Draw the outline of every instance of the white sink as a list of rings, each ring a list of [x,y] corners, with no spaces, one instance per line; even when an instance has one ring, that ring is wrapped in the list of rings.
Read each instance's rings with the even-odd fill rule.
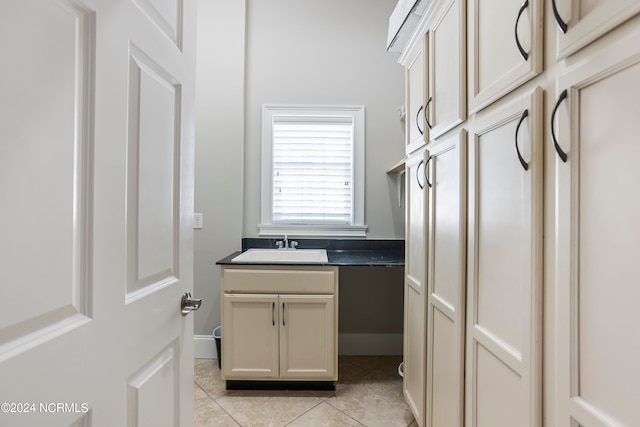
[[[327,253],[325,249],[297,249],[293,250],[277,249],[249,249],[232,259],[231,262],[244,263],[268,264],[273,263],[291,264],[298,263],[328,263]]]

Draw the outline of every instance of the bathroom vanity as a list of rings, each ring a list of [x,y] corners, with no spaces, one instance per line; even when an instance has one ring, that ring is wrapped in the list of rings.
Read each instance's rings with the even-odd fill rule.
[[[243,239],[243,252],[236,252],[217,262],[221,269],[221,292],[223,343],[221,347],[222,378],[227,381],[227,388],[260,388],[268,384],[274,387],[286,384],[287,388],[303,387],[332,388],[338,378],[338,298],[340,266],[402,267],[404,263],[404,242],[400,240],[386,241],[300,240],[298,249],[282,250],[277,248],[275,239]]]
[[[222,269],[222,326],[224,333],[224,344],[222,348],[222,375],[224,380],[308,380],[337,381],[337,314],[338,268],[330,266],[256,265],[224,265]]]

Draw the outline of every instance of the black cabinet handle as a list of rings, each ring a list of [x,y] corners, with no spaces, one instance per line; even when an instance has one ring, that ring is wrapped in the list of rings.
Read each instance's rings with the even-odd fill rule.
[[[416,169],[416,179],[420,189],[423,189],[424,187],[422,183],[421,183],[419,179],[420,177],[419,171],[420,167],[424,162],[424,160],[420,160],[420,161]]]
[[[283,301],[282,306],[282,314],[283,326],[285,326],[285,304]]]
[[[275,302],[272,302],[272,325],[275,326]]]
[[[565,33],[566,35],[568,28],[567,23],[565,23],[563,19],[560,16],[557,9],[556,4],[556,0],[551,0],[554,17],[558,26],[564,35]]]
[[[423,130],[420,128],[419,123],[419,119],[420,113],[423,109],[425,107],[421,105],[416,115],[416,124],[417,128],[421,135],[423,135]]]
[[[567,155],[562,149],[559,145],[556,137],[554,129],[555,117],[558,108],[562,101],[566,99],[568,95],[566,88],[560,95],[554,107],[551,117],[550,126],[551,134],[555,149],[558,155],[564,163],[567,161]]]
[[[528,169],[528,164],[523,158],[521,155],[518,145],[518,135],[519,129],[522,123],[527,116],[528,118],[528,109],[525,109],[520,119],[516,128],[515,135],[515,147],[518,158],[520,162],[520,163],[526,172]]]
[[[432,97],[430,97],[426,105],[425,106],[425,111],[424,115],[426,123],[430,130],[431,128],[432,130],[432,126],[429,121],[427,115],[427,109],[429,105],[432,101]]]
[[[517,18],[515,24],[515,30],[514,28],[515,38],[516,44],[519,51],[524,60],[527,61],[528,59],[528,54],[523,48],[520,43],[518,36],[517,30],[518,28],[518,24],[522,14],[524,11],[529,5],[529,0],[525,0],[520,9],[518,13]]]
[[[433,156],[429,156],[429,157],[426,163],[425,162],[424,173],[425,180],[429,188],[433,187],[428,178],[427,172],[427,168],[430,161],[432,160]]]

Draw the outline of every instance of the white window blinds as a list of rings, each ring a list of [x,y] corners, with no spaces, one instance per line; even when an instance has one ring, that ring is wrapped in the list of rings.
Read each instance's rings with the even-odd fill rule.
[[[273,123],[273,194],[272,219],[273,223],[307,224],[351,224],[353,219],[353,179],[354,125],[352,117],[316,117],[312,118],[279,116]]]

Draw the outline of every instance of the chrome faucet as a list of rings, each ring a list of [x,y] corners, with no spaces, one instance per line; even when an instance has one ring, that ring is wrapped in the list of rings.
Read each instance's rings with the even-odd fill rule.
[[[299,244],[295,241],[289,241],[288,236],[289,235],[285,235],[283,240],[281,241],[277,241],[276,244],[277,248],[287,250],[292,249],[296,249],[298,245]]]

